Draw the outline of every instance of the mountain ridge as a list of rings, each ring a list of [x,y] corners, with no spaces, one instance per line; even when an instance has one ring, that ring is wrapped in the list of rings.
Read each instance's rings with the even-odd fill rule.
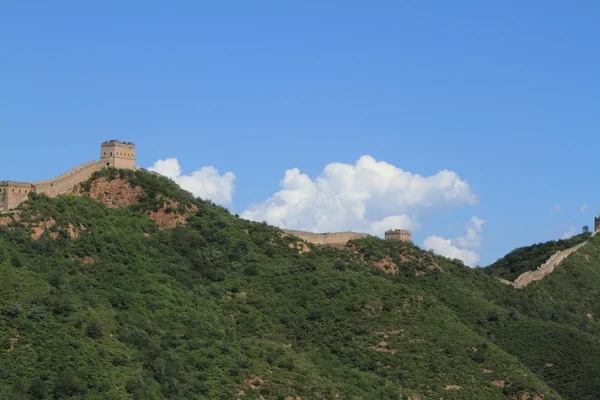
[[[600,356],[599,327],[594,299],[558,297],[546,298],[558,281],[569,294],[582,279],[588,282],[587,294],[594,293],[595,268],[600,243],[596,236],[546,278],[516,292],[498,281],[488,270],[478,270],[422,250],[408,242],[389,242],[376,238],[357,239],[338,247],[312,245],[269,225],[239,219],[220,206],[193,197],[170,180],[142,171],[106,169],[99,171],[77,189],[77,196],[48,197],[33,193],[0,227],[0,268],[4,277],[0,294],[0,343],[7,353],[0,361],[0,392],[2,398],[143,399],[176,398],[304,399],[321,398],[384,399],[476,398],[497,399],[588,399],[600,392],[595,361]],[[168,216],[173,223],[161,225],[155,213]],[[573,271],[584,271],[589,277],[574,276]]]

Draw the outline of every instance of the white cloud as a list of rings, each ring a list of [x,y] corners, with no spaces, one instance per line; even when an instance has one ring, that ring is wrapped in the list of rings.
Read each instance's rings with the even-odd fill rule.
[[[385,229],[394,228],[419,229],[418,215],[425,210],[438,207],[450,207],[465,204],[477,204],[477,198],[466,181],[462,180],[455,172],[446,170],[441,171],[431,176],[425,177],[403,170],[383,161],[376,161],[372,156],[364,155],[355,164],[329,163],[315,180],[296,168],[287,170],[280,184],[280,190],[262,203],[252,205],[242,213],[242,217],[250,220],[263,221],[285,228],[319,232],[344,231],[350,229],[356,231],[366,231],[382,235]]]
[[[553,215],[561,211],[562,211],[562,206],[558,204],[557,204],[550,210],[550,214]]]
[[[423,247],[428,250],[432,250],[438,254],[452,259],[456,258],[461,260],[467,265],[473,267],[479,262],[479,255],[473,249],[478,249],[481,245],[481,237],[485,221],[475,216],[474,216],[465,224],[466,234],[459,236],[455,239],[448,239],[434,235],[427,237],[423,243]]]
[[[574,226],[571,225],[567,231],[561,237],[561,239],[568,239],[579,233],[578,229]]]
[[[479,248],[481,244],[481,240],[482,226],[486,221],[482,220],[475,216],[473,216],[467,223],[465,227],[467,231],[465,235],[457,237],[454,241],[456,245],[467,248]]]
[[[582,213],[586,211],[588,207],[588,204],[583,204],[580,208],[580,212]]]
[[[223,205],[228,205],[232,203],[232,197],[235,187],[234,183],[236,178],[232,172],[227,172],[222,175],[212,166],[204,166],[188,175],[183,175],[177,158],[166,158],[168,159],[156,161],[148,170],[157,172],[171,179],[184,189],[190,192],[196,196],[205,199],[209,199],[218,204]]]
[[[462,260],[467,265],[471,267],[475,266],[479,261],[479,256],[475,251],[460,248],[452,244],[452,240],[433,235],[426,238],[423,244],[423,247],[428,250],[432,250],[436,253],[451,259],[455,259],[456,258]]]

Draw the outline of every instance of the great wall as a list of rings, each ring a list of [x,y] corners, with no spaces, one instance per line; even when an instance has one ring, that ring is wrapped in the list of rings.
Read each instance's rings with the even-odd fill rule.
[[[76,185],[86,180],[95,172],[106,167],[113,167],[127,169],[136,169],[135,162],[136,158],[135,151],[135,145],[132,143],[121,142],[116,140],[101,143],[100,159],[87,162],[70,170],[63,174],[51,179],[35,182],[0,181],[0,212],[6,212],[13,209],[26,200],[31,192],[38,193],[43,193],[51,197],[70,192]]]
[[[77,185],[86,180],[95,172],[107,167],[111,167],[123,169],[136,169],[136,151],[134,143],[112,140],[101,143],[100,159],[90,161],[80,165],[57,177],[43,181],[31,182],[0,181],[0,213],[12,210],[27,199],[30,193],[42,193],[52,197],[71,192]],[[344,244],[351,240],[360,238],[371,237],[369,234],[349,231],[345,232],[317,233],[293,230],[283,230],[288,234],[296,236],[307,242],[320,245]],[[385,231],[385,240],[402,241],[411,241],[411,235],[409,231],[401,229]]]
[[[305,241],[311,243],[321,245],[344,244],[351,240],[362,238],[370,237],[371,235],[364,233],[359,233],[350,231],[344,232],[321,233],[317,233],[294,230],[288,230],[284,229],[284,232],[290,235],[296,236]]]
[[[521,289],[535,281],[541,280],[546,276],[554,271],[567,257],[576,252],[588,243],[587,239],[586,241],[565,250],[558,251],[554,254],[545,262],[535,270],[527,271],[520,275],[513,281],[509,281],[505,279],[498,279],[503,283],[510,286]],[[595,222],[593,236],[595,236],[600,233],[600,218],[595,217]]]
[[[349,231],[343,232],[319,233],[295,230],[290,230],[284,229],[284,232],[291,235],[296,236],[307,242],[320,245],[346,244],[348,241],[361,238],[372,237],[370,234]],[[411,235],[408,230],[398,229],[393,230],[389,230],[385,232],[385,240],[400,241],[404,241],[408,242],[411,241]]]

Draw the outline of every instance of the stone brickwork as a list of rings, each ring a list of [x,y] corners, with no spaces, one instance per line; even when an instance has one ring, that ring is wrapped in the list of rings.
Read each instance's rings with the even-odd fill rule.
[[[55,178],[48,180],[32,183],[35,188],[35,192],[47,194],[48,196],[53,197],[63,193],[70,192],[73,188],[73,187],[89,178],[93,173],[107,166],[104,160],[96,160],[81,165]]]
[[[370,237],[371,235],[364,233],[360,233],[349,231],[345,232],[325,233],[317,233],[293,230],[283,230],[288,234],[296,236],[309,243],[324,245],[337,244],[344,244],[351,240],[362,238]]]
[[[307,242],[321,245],[346,244],[348,241],[361,238],[372,237],[372,235],[349,231],[343,232],[321,233],[317,233],[295,230],[288,230],[284,229],[283,231],[288,234],[296,236]],[[385,232],[385,240],[405,241],[410,243],[411,239],[411,235],[410,231],[401,229],[397,229],[393,230],[389,230]]]
[[[395,230],[391,230],[385,231],[385,232],[384,236],[385,240],[400,241],[410,242],[411,240],[411,235],[410,231],[402,229],[393,229]]]
[[[0,181],[0,212],[6,212],[14,208],[27,199],[30,192],[43,193],[51,197],[57,196],[61,194],[69,192],[78,184],[86,180],[95,172],[106,167],[112,167],[126,169],[135,169],[135,145],[131,143],[120,142],[115,140],[102,143],[100,160],[90,161],[75,168],[57,177],[47,180],[35,182],[26,182]]]
[[[8,211],[27,199],[30,192],[35,191],[35,189],[31,183],[8,181],[0,181],[0,211]]]
[[[594,222],[594,232],[600,232],[600,217],[595,217]]]
[[[134,169],[136,157],[135,146],[133,143],[127,142],[122,142],[115,140],[110,140],[101,144],[101,155],[100,159],[106,161],[107,165],[117,168],[124,169]]]

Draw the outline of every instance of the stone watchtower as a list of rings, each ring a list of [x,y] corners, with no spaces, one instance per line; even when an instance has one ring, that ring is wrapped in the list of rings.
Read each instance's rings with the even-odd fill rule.
[[[411,235],[410,231],[402,229],[393,229],[395,230],[390,230],[386,231],[384,236],[385,240],[400,241],[410,242],[411,240]]]
[[[595,217],[594,220],[594,232],[599,232],[600,230],[600,217]]]
[[[30,192],[35,192],[36,190],[34,186],[30,183],[9,181],[0,181],[0,212],[5,212],[15,207],[27,199]]]
[[[101,144],[101,160],[105,160],[107,166],[124,169],[135,169],[136,153],[134,144],[130,142],[123,142],[116,140],[110,140]]]

